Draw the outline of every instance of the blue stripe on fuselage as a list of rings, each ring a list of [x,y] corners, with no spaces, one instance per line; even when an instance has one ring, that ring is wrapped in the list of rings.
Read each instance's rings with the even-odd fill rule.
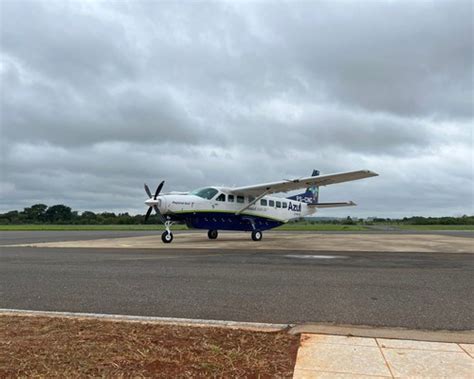
[[[184,221],[190,227],[198,229],[202,229],[248,231],[254,230],[252,223],[255,225],[255,229],[262,231],[274,228],[283,224],[284,223],[280,221],[252,215],[239,214],[223,212],[198,212],[194,213],[187,213],[166,215],[172,220],[179,221]]]

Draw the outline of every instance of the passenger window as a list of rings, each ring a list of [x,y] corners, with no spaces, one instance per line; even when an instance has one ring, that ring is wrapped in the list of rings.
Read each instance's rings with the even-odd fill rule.
[[[267,206],[267,200],[266,199],[262,199],[260,202],[262,206]]]
[[[237,203],[244,203],[244,196],[239,196],[238,194],[237,199]]]
[[[280,201],[276,201],[276,208],[281,208],[281,202]]]
[[[234,202],[234,195],[228,195],[228,202]]]
[[[249,202],[253,202],[255,199],[255,197],[253,196],[249,196],[248,199]]]
[[[287,207],[287,203],[285,202],[282,203],[282,208],[286,209]]]
[[[225,201],[225,194],[221,193],[216,199],[216,201],[223,201],[221,202]]]
[[[273,200],[269,200],[269,206],[273,207],[275,205]]]

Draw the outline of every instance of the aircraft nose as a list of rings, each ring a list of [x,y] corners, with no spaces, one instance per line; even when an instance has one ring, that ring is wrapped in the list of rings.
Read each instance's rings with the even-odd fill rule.
[[[153,200],[155,199],[147,199],[145,202],[146,205],[149,206],[159,205],[159,199]]]
[[[166,211],[166,200],[160,196],[156,200],[151,198],[146,200],[145,203],[148,207],[157,206],[161,213],[165,213]]]

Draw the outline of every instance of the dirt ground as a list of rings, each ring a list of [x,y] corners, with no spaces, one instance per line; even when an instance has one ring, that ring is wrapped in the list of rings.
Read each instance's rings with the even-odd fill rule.
[[[250,378],[292,377],[299,341],[299,337],[282,332],[258,332],[230,329],[158,325],[158,324],[50,317],[16,316],[0,316],[0,377],[83,377],[87,376],[102,377],[242,377]]]

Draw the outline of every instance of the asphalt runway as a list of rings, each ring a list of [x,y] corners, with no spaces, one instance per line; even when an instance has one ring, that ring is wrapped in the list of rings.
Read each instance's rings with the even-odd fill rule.
[[[0,308],[101,313],[279,323],[326,322],[425,329],[465,330],[474,329],[474,255],[467,253],[370,252],[285,250],[261,250],[257,252],[250,249],[119,249],[2,247],[0,249]],[[80,237],[91,240],[91,232],[60,232],[38,236],[25,233],[15,236],[7,233],[7,238],[2,236],[0,244],[54,240],[69,240]],[[141,236],[144,232],[95,232],[93,238],[130,237],[130,233]]]

